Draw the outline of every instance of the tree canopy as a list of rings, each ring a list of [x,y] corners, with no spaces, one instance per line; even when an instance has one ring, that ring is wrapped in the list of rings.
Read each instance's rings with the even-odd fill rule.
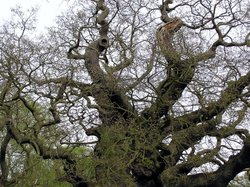
[[[19,7],[12,10],[12,19],[1,25],[0,32],[0,158],[0,186],[52,186],[97,187],[118,186],[159,187],[163,186],[190,187],[225,187],[241,172],[250,169],[250,136],[249,132],[250,106],[250,5],[248,0],[164,0],[159,2],[152,0],[143,1],[139,0],[91,0],[81,1],[75,0],[64,13],[57,17],[57,23],[44,34],[36,34],[35,25],[37,9],[32,8],[28,11],[24,11]]]

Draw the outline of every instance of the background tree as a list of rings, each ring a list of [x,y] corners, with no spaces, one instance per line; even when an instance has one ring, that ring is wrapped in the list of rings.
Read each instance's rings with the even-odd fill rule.
[[[0,97],[1,137],[1,174],[0,181],[2,186],[17,185],[21,175],[29,178],[29,171],[35,170],[30,161],[38,159],[41,163],[42,170],[49,167],[43,159],[48,160],[47,164],[51,164],[55,179],[68,182],[75,186],[214,186],[227,186],[236,175],[250,166],[249,103],[250,68],[249,61],[250,32],[249,7],[248,1],[223,0],[217,1],[211,0],[199,1],[180,0],[173,1],[167,0],[160,3],[153,1],[138,1],[91,0],[73,3],[67,12],[58,17],[57,26],[50,28],[47,34],[39,37],[34,34],[34,17],[36,10],[32,9],[26,15],[18,8],[13,10],[14,16],[10,22],[3,25],[1,31],[0,58],[1,92]],[[26,181],[28,185],[36,185],[31,181]]]

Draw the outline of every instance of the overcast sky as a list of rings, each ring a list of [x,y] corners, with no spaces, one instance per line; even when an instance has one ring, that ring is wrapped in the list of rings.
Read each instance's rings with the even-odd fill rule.
[[[39,11],[37,15],[38,22],[37,23],[37,29],[41,30],[47,26],[50,26],[54,24],[55,18],[61,11],[67,7],[67,2],[69,1],[61,0],[2,0],[1,4],[0,5],[0,23],[1,23],[9,18],[11,13],[10,8],[14,8],[16,5],[20,5],[25,10],[26,10],[32,7],[39,7]]]

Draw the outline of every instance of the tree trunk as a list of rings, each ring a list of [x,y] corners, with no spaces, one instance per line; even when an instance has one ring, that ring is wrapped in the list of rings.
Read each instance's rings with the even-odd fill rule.
[[[146,177],[144,178],[138,179],[137,183],[137,187],[164,187],[164,185],[162,181],[161,180],[160,176],[156,176],[154,177],[146,178]]]

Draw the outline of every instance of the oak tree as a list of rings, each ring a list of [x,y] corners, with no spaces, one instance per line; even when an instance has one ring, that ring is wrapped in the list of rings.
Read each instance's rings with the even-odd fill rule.
[[[250,84],[250,58],[249,54],[250,38],[250,3],[246,0],[163,0],[159,2],[151,0],[144,1],[138,0],[89,0],[69,2],[69,9],[58,17],[56,25],[48,29],[47,33],[38,36],[34,31],[34,21],[35,8],[25,13],[18,8],[13,10],[15,17],[0,28],[0,115],[1,119],[0,184],[4,186],[15,185],[35,167],[30,161],[34,158],[41,160],[48,160],[54,170],[55,180],[66,181],[76,187],[91,186],[136,186],[140,187],[181,186],[195,187],[202,186],[227,186],[236,175],[250,166],[250,136],[249,132]],[[40,181],[38,176],[30,180]]]

